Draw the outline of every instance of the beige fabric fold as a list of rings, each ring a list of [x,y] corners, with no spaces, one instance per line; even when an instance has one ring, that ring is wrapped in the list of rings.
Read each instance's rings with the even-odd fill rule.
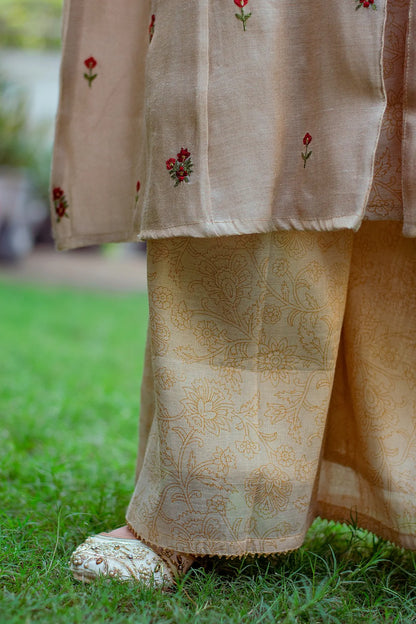
[[[416,250],[415,240],[402,238],[400,223],[365,221],[357,233],[284,232],[206,239],[182,237],[148,242],[149,337],[143,383],[137,482],[127,513],[128,522],[147,543],[197,555],[239,556],[246,553],[282,552],[299,547],[311,522],[318,514],[338,520],[358,519],[358,524],[406,547],[416,548]]]

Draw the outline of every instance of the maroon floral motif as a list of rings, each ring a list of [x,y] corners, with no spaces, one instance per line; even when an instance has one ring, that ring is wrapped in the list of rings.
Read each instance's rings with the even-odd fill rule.
[[[185,162],[186,159],[190,157],[190,153],[187,149],[183,148],[182,147],[180,151],[177,155],[177,160],[180,162]]]
[[[185,168],[181,165],[177,171],[176,172],[176,176],[179,181],[180,182],[184,181],[187,176],[187,172]]]
[[[57,215],[57,223],[64,217],[70,218],[67,213],[68,204],[63,191],[60,187],[54,187],[52,193],[53,197],[53,201],[56,215]]]
[[[89,73],[84,73],[84,78],[88,81],[89,87],[91,87],[91,83],[97,76],[96,72],[95,74],[92,73],[97,64],[97,60],[92,56],[84,60],[84,64],[87,68],[89,71]]]
[[[156,15],[152,14],[151,19],[151,21],[149,25],[149,43],[151,42],[153,37],[155,26],[155,16]]]
[[[245,12],[244,14],[244,8],[248,3],[249,0],[234,0],[234,2],[241,10],[241,12],[235,14],[236,18],[243,22],[243,29],[245,32],[246,28],[246,23],[250,16],[251,18],[251,12],[246,14]]]
[[[171,177],[175,182],[174,187],[178,186],[182,182],[189,183],[189,177],[192,173],[193,165],[190,152],[185,148],[182,147],[176,158],[169,158],[166,162],[166,167]]]
[[[362,6],[365,8],[369,8],[371,5],[372,9],[376,10],[377,6],[376,8],[375,0],[355,0],[357,4],[356,9],[357,10]]]
[[[136,183],[136,191],[135,202],[137,202],[138,201],[139,193],[141,185],[140,181],[138,180]]]
[[[305,152],[302,152],[301,155],[304,162],[304,168],[306,167],[306,163],[307,159],[311,156],[312,152],[313,151],[308,151],[308,147],[310,143],[312,140],[312,136],[308,133],[306,133],[303,139],[303,143],[305,146]]]
[[[61,199],[64,195],[64,194],[63,190],[59,187],[55,187],[53,190],[53,196],[54,200],[57,199]]]

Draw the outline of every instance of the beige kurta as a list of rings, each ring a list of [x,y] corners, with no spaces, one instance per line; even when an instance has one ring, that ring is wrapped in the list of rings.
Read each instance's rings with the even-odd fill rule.
[[[56,248],[65,249],[94,243],[180,236],[206,237],[289,229],[328,231],[343,228],[358,229],[371,203],[374,216],[383,216],[382,200],[372,192],[375,172],[387,178],[388,166],[379,159],[387,110],[389,66],[386,52],[391,49],[387,18],[393,7],[401,9],[398,41],[401,71],[394,70],[402,95],[388,110],[400,116],[399,158],[401,170],[395,173],[405,236],[416,236],[416,0],[376,0],[368,6],[358,0],[345,0],[337,3],[319,0],[293,4],[292,0],[250,0],[240,10],[233,0],[187,2],[168,0],[119,1],[116,6],[106,0],[66,0],[64,5],[61,87],[51,177],[51,207]]]

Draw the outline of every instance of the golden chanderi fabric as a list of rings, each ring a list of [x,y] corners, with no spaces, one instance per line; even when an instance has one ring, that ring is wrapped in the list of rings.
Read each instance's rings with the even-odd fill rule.
[[[317,515],[338,520],[358,519],[360,525],[409,548],[416,548],[416,243],[401,236],[401,223],[365,221],[358,232],[276,232],[209,239],[183,238],[149,241],[148,270],[150,323],[143,384],[137,483],[126,517],[137,534],[149,543],[193,554],[234,555],[281,552],[299,547],[312,521]]]

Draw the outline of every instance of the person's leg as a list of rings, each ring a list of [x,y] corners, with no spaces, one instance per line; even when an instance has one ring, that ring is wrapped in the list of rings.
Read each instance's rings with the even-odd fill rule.
[[[84,581],[90,581],[100,575],[111,576],[125,580],[134,579],[146,582],[153,582],[160,585],[172,585],[175,577],[186,572],[194,562],[195,558],[182,553],[156,547],[155,545],[151,548],[136,537],[126,524],[108,532],[103,532],[96,536],[89,538],[75,550],[71,557],[70,567],[76,579]],[[140,407],[139,445],[136,469],[136,477],[140,471],[154,414],[154,395],[150,335],[148,330],[141,388]]]
[[[126,517],[137,536],[149,544],[195,555],[240,556],[247,553],[275,553],[299,547],[313,518],[319,461],[344,309],[353,233],[345,231],[337,233],[290,232],[203,239],[182,238],[148,242],[150,322],[152,370],[152,399],[147,402],[151,414],[142,414],[150,428],[144,457],[139,457],[141,469]]]
[[[151,350],[151,339],[150,328],[148,328],[145,351],[142,380],[141,383],[140,406],[139,433],[139,439],[138,452],[136,464],[136,481],[141,470],[149,434],[153,419],[154,409],[154,395],[153,372]],[[104,532],[101,534],[119,538],[136,540],[137,538],[127,525],[117,528],[109,532]]]
[[[365,221],[355,236],[344,324],[332,398],[328,418],[328,427],[319,486],[319,514],[326,518],[348,522],[353,515],[359,525],[407,548],[416,549],[416,240],[402,237],[402,223]]]

